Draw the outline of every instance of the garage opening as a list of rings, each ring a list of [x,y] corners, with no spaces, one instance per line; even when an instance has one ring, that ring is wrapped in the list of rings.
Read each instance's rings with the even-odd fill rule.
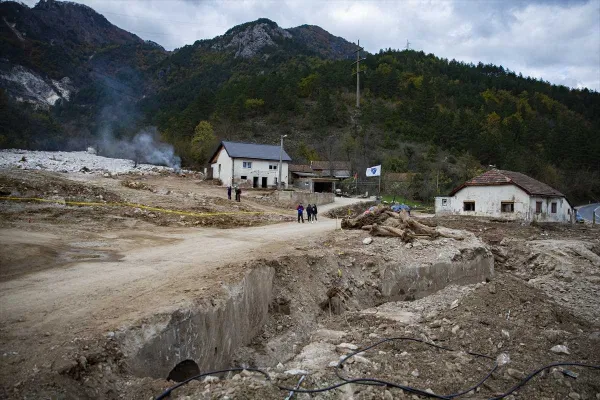
[[[314,182],[314,192],[320,192],[318,193],[329,192],[333,192],[333,182]]]
[[[261,187],[263,188],[267,188],[267,177],[262,177],[262,182],[260,183],[262,183]]]

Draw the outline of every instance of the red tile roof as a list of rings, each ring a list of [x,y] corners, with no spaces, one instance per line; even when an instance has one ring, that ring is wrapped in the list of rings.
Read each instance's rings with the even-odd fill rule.
[[[513,184],[520,188],[530,195],[548,197],[565,197],[562,193],[546,184],[536,180],[528,176],[518,172],[499,170],[494,169],[486,172],[483,174],[478,176],[456,188],[449,194],[452,196],[462,189],[467,186],[485,186],[508,185]]]

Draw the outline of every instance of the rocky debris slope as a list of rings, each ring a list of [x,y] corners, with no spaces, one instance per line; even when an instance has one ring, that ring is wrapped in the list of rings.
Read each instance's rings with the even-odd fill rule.
[[[548,296],[569,309],[576,315],[600,323],[600,309],[597,304],[600,292],[600,241],[547,239],[526,241],[509,239],[503,239],[500,244],[492,248],[496,260],[500,261],[503,268],[510,270],[530,284],[544,291]]]
[[[176,172],[173,168],[147,164],[137,164],[132,160],[103,157],[97,155],[91,150],[87,152],[83,151],[66,152],[36,151],[9,149],[11,150],[0,150],[0,168],[18,168],[26,170],[41,170],[66,173],[80,172],[100,174],[157,174],[163,172],[171,173]],[[189,173],[192,171],[180,171],[185,173]]]

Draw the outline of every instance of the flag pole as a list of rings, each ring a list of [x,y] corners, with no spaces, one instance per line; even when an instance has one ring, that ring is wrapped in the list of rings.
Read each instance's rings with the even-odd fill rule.
[[[381,199],[381,179],[382,171],[380,167],[379,174],[379,187],[378,191],[379,191],[378,197]]]

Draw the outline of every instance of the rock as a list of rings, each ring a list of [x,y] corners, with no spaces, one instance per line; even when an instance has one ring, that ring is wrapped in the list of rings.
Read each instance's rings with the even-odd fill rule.
[[[435,394],[433,390],[430,388],[428,388],[424,391],[431,394]]]
[[[450,309],[454,309],[458,307],[459,305],[459,300],[457,299],[453,301],[450,306]]]
[[[115,332],[111,331],[112,332],[108,332],[107,335],[108,338],[114,338],[115,336]]]
[[[416,369],[412,371],[411,374],[414,377],[419,377],[419,374],[420,376],[418,369],[417,371]]]
[[[496,359],[496,364],[497,362],[498,366],[502,366],[507,364],[510,363],[510,358],[508,354],[506,353],[500,353]]]
[[[338,365],[338,361],[332,361],[327,365],[330,367],[338,367],[339,363]]]
[[[431,328],[438,328],[442,325],[442,321],[440,320],[434,320],[430,325]]]
[[[496,292],[496,287],[495,283],[490,283],[488,286],[488,290],[490,294],[495,294]]]
[[[48,337],[51,336],[50,332],[46,332],[45,331],[44,336]]]
[[[456,335],[460,328],[460,326],[459,325],[455,325],[451,330],[452,334],[455,334]]]
[[[563,345],[555,345],[549,350],[557,354],[564,354],[569,355],[570,353],[567,347]]]
[[[520,380],[524,378],[524,373],[518,370],[512,368],[508,368],[507,370],[507,374],[512,377],[516,379]]]
[[[205,383],[214,383],[219,381],[220,380],[219,377],[213,376],[206,376],[203,380],[202,382]],[[235,376],[239,376],[239,373],[238,375]]]
[[[339,349],[345,349],[352,350],[354,351],[358,349],[358,347],[356,345],[348,343],[342,343],[335,346]]]
[[[308,371],[300,369],[291,369],[284,372],[284,373],[288,375],[308,375]]]
[[[357,355],[352,358],[354,358],[356,362],[363,364],[371,364],[371,361],[364,357],[359,355]]]
[[[510,333],[506,330],[502,329],[504,330],[501,330],[502,336],[508,340],[510,339]]]
[[[321,329],[316,331],[315,331],[312,337],[317,340],[321,340],[329,342],[336,341],[338,341],[344,337],[347,333],[343,331],[330,330],[326,329]]]
[[[568,396],[570,399],[577,400],[581,399],[581,396],[576,392],[570,392]]]
[[[281,362],[277,364],[276,369],[277,371],[282,372],[284,370],[284,366]]]
[[[385,390],[384,393],[383,398],[384,396],[384,400],[393,400],[394,398],[390,391],[389,390]]]
[[[370,237],[366,237],[368,238],[363,239],[362,243],[365,245],[368,245],[372,243],[373,241],[374,240]]]

